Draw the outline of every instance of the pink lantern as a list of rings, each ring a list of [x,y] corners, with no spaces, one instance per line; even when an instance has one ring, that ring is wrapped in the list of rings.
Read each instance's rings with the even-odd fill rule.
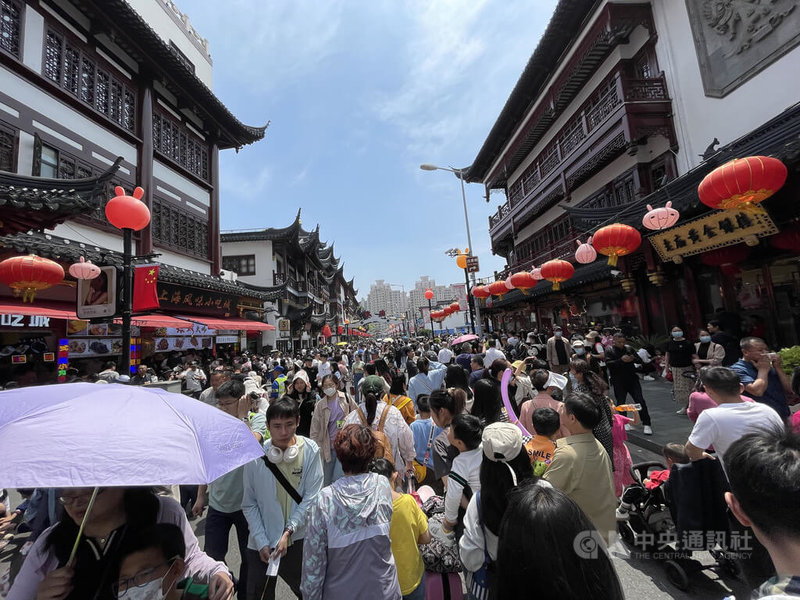
[[[77,279],[90,280],[97,278],[101,272],[100,268],[92,263],[91,261],[85,261],[84,257],[80,256],[79,262],[72,264],[69,268],[69,273]]]
[[[515,287],[514,285],[511,281],[511,277],[509,276],[504,282],[505,286],[508,290],[512,290],[516,288]]]
[[[652,205],[647,205],[648,211],[643,218],[642,222],[645,227],[651,230],[661,230],[669,228],[675,225],[681,216],[677,210],[672,208],[672,202],[668,201],[665,207],[653,209]]]
[[[544,279],[541,273],[541,269],[536,267],[532,267],[531,274],[534,279],[538,281],[538,280],[542,280]]]
[[[592,238],[590,237],[586,243],[582,243],[577,239],[578,248],[575,254],[576,261],[582,264],[587,264],[595,261],[597,257],[597,253],[592,244]]]

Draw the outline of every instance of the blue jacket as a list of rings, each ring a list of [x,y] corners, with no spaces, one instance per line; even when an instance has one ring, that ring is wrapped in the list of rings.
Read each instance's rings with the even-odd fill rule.
[[[275,549],[286,527],[291,527],[295,532],[290,538],[294,541],[304,538],[305,534],[307,513],[322,488],[323,480],[323,472],[318,445],[313,440],[297,435],[304,440],[303,459],[303,472],[297,490],[303,501],[298,505],[292,501],[292,510],[289,520],[285,522],[280,504],[277,499],[277,480],[261,458],[253,461],[244,466],[242,509],[249,526],[248,548],[257,551],[266,546]],[[270,439],[264,443],[264,451],[268,452],[272,444]]]

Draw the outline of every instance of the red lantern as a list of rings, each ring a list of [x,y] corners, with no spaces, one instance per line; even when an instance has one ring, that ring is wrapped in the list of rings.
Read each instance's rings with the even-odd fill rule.
[[[553,290],[560,290],[560,283],[569,279],[574,275],[574,268],[572,264],[567,261],[556,259],[546,262],[541,268],[541,273],[543,278],[553,283]]]
[[[707,266],[718,267],[722,267],[726,265],[737,265],[744,261],[749,256],[750,250],[745,244],[738,244],[736,245],[717,249],[706,252],[701,255],[701,262]]]
[[[90,280],[97,278],[102,270],[90,261],[85,261],[81,255],[79,262],[72,264],[69,268],[69,273],[77,279]]]
[[[424,295],[425,299],[430,300],[434,299],[434,294],[432,290],[429,288],[425,290]]]
[[[460,310],[460,305],[457,301],[450,304],[449,307],[453,313],[461,311]]]
[[[471,292],[474,297],[480,299],[485,299],[492,295],[490,291],[489,291],[487,286],[479,285],[472,288]]]
[[[783,186],[788,176],[788,169],[779,159],[763,156],[754,156],[741,159],[735,159],[715,169],[704,178],[698,187],[698,194],[701,202],[712,208],[724,210],[735,209],[752,210],[755,203],[759,203],[771,196]]]
[[[675,225],[679,219],[680,215],[678,211],[672,208],[672,202],[668,201],[665,207],[653,209],[651,205],[647,205],[648,211],[643,218],[642,222],[645,227],[651,230],[661,230],[669,228]]]
[[[332,331],[328,324],[324,325],[321,331],[321,334],[326,338],[328,338],[332,336]]]
[[[143,229],[150,223],[150,212],[146,205],[140,201],[145,191],[140,187],[135,188],[132,196],[125,195],[125,191],[120,185],[115,188],[116,196],[108,201],[105,208],[105,213],[108,221],[118,229],[130,229],[136,231]]]
[[[500,298],[509,291],[508,290],[503,280],[502,280],[491,283],[488,287],[490,294],[494,296],[498,296]]]
[[[33,302],[35,295],[38,290],[46,289],[61,282],[65,275],[63,268],[54,261],[33,255],[12,257],[0,262],[0,280],[18,293],[22,292],[23,302]]]
[[[597,252],[608,256],[608,265],[617,267],[618,257],[629,254],[635,250],[641,243],[641,236],[637,230],[630,226],[617,223],[600,228],[593,236],[593,245]]]
[[[800,255],[800,223],[796,222],[770,238],[771,245],[777,249],[790,251]]]
[[[575,256],[577,263],[586,264],[593,262],[597,257],[597,253],[592,245],[592,238],[590,237],[586,243],[582,243],[577,239],[578,247],[576,251]]]
[[[510,281],[515,287],[519,289],[525,294],[526,294],[528,290],[535,287],[537,283],[537,280],[533,278],[532,274],[527,271],[523,271],[514,274],[510,277]]]

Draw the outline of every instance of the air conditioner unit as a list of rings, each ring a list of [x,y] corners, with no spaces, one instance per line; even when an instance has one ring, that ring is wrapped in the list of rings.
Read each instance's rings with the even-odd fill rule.
[[[221,279],[233,282],[237,281],[238,275],[233,271],[222,269],[220,272],[220,277]]]

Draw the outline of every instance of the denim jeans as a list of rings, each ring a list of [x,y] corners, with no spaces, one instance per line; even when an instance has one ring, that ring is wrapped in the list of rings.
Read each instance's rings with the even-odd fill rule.
[[[403,600],[425,600],[426,596],[426,583],[425,581],[426,575],[424,571],[422,578],[418,586],[409,594],[402,596]]]
[[[224,562],[228,551],[229,535],[231,527],[235,526],[241,558],[241,564],[239,572],[238,590],[237,595],[238,600],[245,600],[246,596],[248,569],[248,563],[246,559],[247,545],[249,530],[247,520],[241,510],[231,513],[220,512],[209,506],[205,527],[205,553],[212,558]]]
[[[333,451],[331,451],[331,460],[327,462],[323,461],[323,476],[324,474],[323,486],[327,486],[340,478],[342,478],[344,475],[341,465]]]
[[[357,404],[360,402],[359,397],[359,388],[358,384],[365,375],[362,373],[355,373],[353,377],[354,388],[355,392],[355,403]]]

